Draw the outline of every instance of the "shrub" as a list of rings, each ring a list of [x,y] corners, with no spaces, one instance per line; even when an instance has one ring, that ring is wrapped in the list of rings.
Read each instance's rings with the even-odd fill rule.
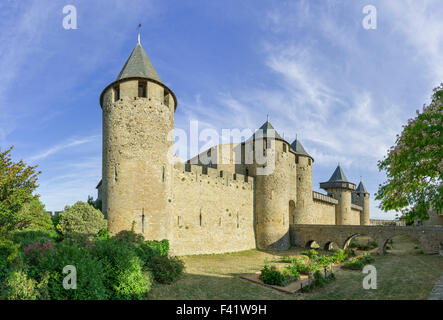
[[[115,235],[115,240],[124,242],[129,245],[140,245],[144,243],[144,239],[143,235],[135,233],[133,230],[124,230],[119,232],[119,233]]]
[[[292,257],[286,256],[281,258],[278,262],[288,263],[305,262],[305,263],[309,262],[310,258],[308,256],[304,255],[299,255]]]
[[[151,269],[155,280],[160,283],[165,284],[170,284],[174,282],[182,275],[184,268],[184,264],[179,258],[175,257],[170,257],[162,255],[158,255],[153,257],[150,265],[150,269]]]
[[[44,278],[39,284],[36,280],[29,278],[25,270],[20,269],[16,269],[10,271],[4,282],[2,283],[1,290],[3,298],[10,300],[42,300],[48,298],[47,287],[47,283],[48,279]]]
[[[365,264],[361,259],[355,258],[351,258],[348,262],[343,265],[342,268],[346,269],[355,270],[362,270]]]
[[[50,242],[54,243],[59,241],[60,237],[58,233],[53,229],[51,230],[24,230],[16,231],[11,233],[11,238],[15,243],[19,243],[23,248],[38,241],[45,243]]]
[[[286,256],[282,257],[279,261],[278,259],[278,262],[288,263],[292,263],[293,261],[293,257]]]
[[[320,256],[316,256],[313,260],[321,267],[325,267],[330,265],[333,261],[334,260],[332,255],[322,255]]]
[[[169,240],[164,240],[160,241],[152,240],[145,241],[143,236],[141,234],[137,234],[132,230],[130,231],[121,231],[115,236],[115,240],[132,248],[133,248],[143,263],[144,269],[149,268],[153,257],[158,256],[167,256],[169,251]]]
[[[125,242],[112,238],[108,240],[96,241],[94,246],[91,250],[101,262],[106,273],[106,286],[111,293],[111,298],[120,300],[135,299],[141,299],[148,293],[152,285],[151,275],[150,277],[148,270],[142,271],[143,262],[139,257],[134,247]]]
[[[37,265],[42,257],[47,255],[53,253],[54,248],[53,250],[52,242],[42,242],[38,241],[33,244],[28,245],[24,249],[24,256],[25,262],[26,262],[31,265]]]
[[[315,289],[316,288],[322,287],[331,282],[335,280],[335,274],[331,273],[325,277],[323,275],[320,271],[316,271],[313,276],[312,282],[309,285],[302,288],[302,292],[309,292]]]
[[[20,245],[18,244],[13,243],[12,241],[8,239],[0,238],[0,282],[5,278],[7,274],[9,269],[19,257],[19,251]]]
[[[316,250],[312,249],[309,250],[301,252],[301,255],[304,255],[310,257],[308,258],[312,258],[318,256],[318,252]]]
[[[103,228],[105,229],[100,230],[97,235],[95,240],[106,240],[110,239],[111,236],[107,228]]]
[[[366,252],[364,253],[363,253],[361,257],[358,258],[366,264],[370,263],[374,261],[374,259],[371,255],[371,254]]]
[[[283,270],[283,275],[284,275],[291,278],[291,281],[299,279],[300,275],[300,274],[298,270],[296,265],[287,265]]]
[[[87,203],[79,201],[72,206],[66,206],[64,211],[60,213],[59,222],[56,228],[64,235],[73,236],[80,235],[93,236],[97,235],[99,231],[107,227],[107,223],[101,211],[94,208],[94,207]]]
[[[299,273],[304,274],[306,275],[310,273],[310,267],[309,263],[300,261],[296,261],[293,263]]]
[[[332,259],[333,263],[337,263],[345,261],[348,257],[348,255],[343,249],[339,249],[332,255]]]
[[[108,299],[110,294],[106,286],[106,278],[107,272],[100,260],[92,256],[87,248],[79,246],[73,243],[61,242],[52,253],[40,255],[35,267],[35,279],[38,280],[48,276],[48,293],[51,299],[58,300],[95,300]],[[71,265],[76,268],[77,276],[77,289],[68,289],[63,288],[63,280],[68,274],[63,274],[63,270],[67,265]]]
[[[263,269],[261,270],[261,274],[260,279],[266,284],[273,285],[284,286],[289,282],[289,278],[284,275],[273,266],[269,267],[268,265],[265,265]]]

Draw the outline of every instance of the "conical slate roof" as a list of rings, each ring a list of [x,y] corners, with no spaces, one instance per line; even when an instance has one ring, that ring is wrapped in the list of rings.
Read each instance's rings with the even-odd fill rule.
[[[250,139],[254,139],[267,138],[271,137],[271,138],[284,140],[277,132],[269,121],[266,121],[252,136]]]
[[[362,182],[360,182],[355,192],[358,193],[368,193],[365,187]]]
[[[339,164],[331,177],[328,182],[339,181],[348,182],[348,181],[343,171],[340,166]]]
[[[291,149],[298,155],[306,156],[311,157],[306,151],[298,139],[295,139],[291,145]]]
[[[150,79],[162,82],[158,74],[154,68],[146,53],[139,42],[134,49],[131,54],[117,78],[118,81],[125,78],[136,77],[141,77]]]

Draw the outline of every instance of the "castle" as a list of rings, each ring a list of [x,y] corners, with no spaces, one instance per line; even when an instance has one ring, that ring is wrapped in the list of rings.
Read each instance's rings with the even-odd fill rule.
[[[109,232],[113,234],[133,228],[147,239],[169,239],[172,253],[179,255],[232,252],[255,248],[282,250],[290,248],[290,225],[308,224],[337,225],[369,225],[369,195],[362,182],[357,186],[348,180],[339,165],[328,181],[319,184],[328,194],[316,193],[312,188],[312,167],[315,160],[306,152],[298,138],[290,144],[278,134],[268,120],[245,142],[217,145],[184,163],[178,162],[170,154],[174,141],[167,136],[174,130],[174,114],[177,107],[177,97],[161,80],[142,47],[139,40],[116,80],[105,88],[99,98],[103,114],[103,135],[102,180],[98,185],[98,199],[102,201],[102,210],[108,220]]]

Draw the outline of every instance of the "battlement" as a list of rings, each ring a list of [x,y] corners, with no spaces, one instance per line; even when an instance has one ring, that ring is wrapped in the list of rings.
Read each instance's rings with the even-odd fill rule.
[[[338,200],[337,200],[333,198],[318,192],[314,191],[312,192],[313,198],[313,200],[323,201],[324,202],[336,205],[338,204]]]
[[[199,178],[212,179],[216,183],[220,183],[227,186],[236,185],[240,185],[247,188],[252,190],[253,187],[254,177],[232,172],[195,164],[177,162],[174,165],[174,169],[182,174],[187,175],[192,179],[195,178],[195,181],[199,181]],[[182,179],[186,179],[184,176]]]

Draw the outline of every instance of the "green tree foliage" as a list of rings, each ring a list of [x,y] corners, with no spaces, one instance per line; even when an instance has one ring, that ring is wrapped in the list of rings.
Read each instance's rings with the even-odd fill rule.
[[[81,235],[94,236],[107,227],[107,223],[101,211],[98,210],[89,204],[84,202],[78,201],[72,206],[66,206],[64,211],[60,213],[57,228],[63,235]]]
[[[409,224],[417,219],[424,220],[429,219],[429,211],[431,207],[434,212],[441,212],[443,208],[443,133],[443,82],[439,87],[435,88],[429,105],[424,105],[422,113],[417,110],[417,117],[408,120],[408,124],[404,126],[401,135],[397,135],[396,144],[390,148],[386,157],[378,163],[379,171],[384,170],[387,174],[387,179],[379,189],[375,199],[381,200],[381,209],[385,211],[394,210],[401,213],[401,218]]]
[[[27,203],[24,204],[20,210],[17,215],[16,224],[16,229],[20,230],[24,229],[31,230],[50,230],[54,228],[50,214],[46,212],[44,204],[41,202],[37,196],[33,198]]]
[[[36,171],[36,166],[28,166],[21,160],[17,162],[14,162],[11,157],[12,146],[10,148],[4,151],[0,151],[0,226],[3,226],[10,230],[15,228],[17,220],[17,214],[23,206],[34,198],[33,192],[38,187],[37,182],[37,176],[41,173]]]

